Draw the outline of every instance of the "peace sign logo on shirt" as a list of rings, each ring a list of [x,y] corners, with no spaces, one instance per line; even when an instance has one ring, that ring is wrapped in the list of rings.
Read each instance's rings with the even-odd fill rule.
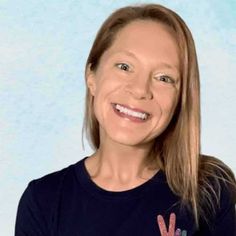
[[[186,230],[182,230],[178,228],[176,230],[176,217],[175,213],[171,213],[170,216],[169,220],[169,224],[168,231],[167,230],[167,226],[162,215],[158,215],[157,217],[157,221],[161,235],[162,236],[187,236],[187,232]]]

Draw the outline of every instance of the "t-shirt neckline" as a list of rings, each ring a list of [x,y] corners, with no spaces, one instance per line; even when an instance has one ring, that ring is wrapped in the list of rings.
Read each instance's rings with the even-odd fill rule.
[[[140,185],[128,190],[120,191],[113,191],[107,190],[97,185],[91,178],[88,171],[87,170],[85,164],[85,160],[89,157],[87,156],[77,163],[76,168],[76,172],[77,178],[80,184],[86,191],[95,196],[103,199],[105,198],[109,200],[125,200],[129,199],[138,198],[142,196],[149,190],[152,186],[164,181],[165,183],[165,177],[163,171],[160,170],[153,176],[145,182]]]

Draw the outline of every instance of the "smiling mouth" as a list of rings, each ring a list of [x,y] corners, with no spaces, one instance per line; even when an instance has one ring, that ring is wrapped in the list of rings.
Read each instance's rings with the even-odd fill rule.
[[[150,116],[150,114],[146,112],[138,110],[139,109],[132,109],[120,104],[112,103],[112,105],[117,114],[122,116],[123,117],[127,117],[131,119],[131,120],[138,121],[146,121]]]

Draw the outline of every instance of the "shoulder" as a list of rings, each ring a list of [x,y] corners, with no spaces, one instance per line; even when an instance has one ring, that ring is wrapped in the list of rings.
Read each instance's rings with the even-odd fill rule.
[[[201,155],[199,165],[199,187],[203,187],[210,188],[216,192],[222,195],[227,194],[231,196],[233,201],[236,202],[236,183],[235,176],[232,170],[224,163],[219,159],[215,157],[205,155]]]
[[[234,174],[230,168],[220,160],[215,157],[204,155],[200,156],[199,169],[199,205],[202,213],[202,217],[207,221],[210,219],[214,219],[213,222],[225,222],[227,218],[227,222],[233,221],[235,218],[236,189],[236,183]]]
[[[49,235],[54,230],[57,218],[57,212],[60,207],[61,198],[65,199],[70,200],[74,187],[77,183],[76,173],[78,170],[77,168],[81,166],[83,159],[74,164],[69,166],[59,171],[54,172],[44,176],[38,179],[32,180],[28,185],[20,199],[18,206],[15,228],[16,233],[22,235],[27,232],[31,235]]]
[[[64,193],[70,193],[66,190],[69,189],[76,183],[75,167],[78,166],[81,161],[78,162],[60,170],[46,175],[40,178],[32,180],[28,185],[23,194],[20,201],[20,205],[28,206],[28,208],[33,208],[45,213],[46,215],[51,213],[58,203],[63,192]]]
[[[71,178],[73,174],[73,164],[69,166],[64,168],[58,171],[53,172],[41,177],[37,179],[32,180],[28,185],[27,189],[34,195],[44,199],[45,198],[54,198],[54,196],[59,190],[63,184],[66,179]]]
[[[219,159],[215,157],[206,155],[202,155],[200,156],[199,167],[199,184],[202,184],[207,181],[207,182],[211,183],[216,186],[219,185],[222,187],[224,186],[233,192],[232,193],[232,194],[236,194],[236,183],[235,176],[233,172],[229,166],[228,166],[223,162]]]

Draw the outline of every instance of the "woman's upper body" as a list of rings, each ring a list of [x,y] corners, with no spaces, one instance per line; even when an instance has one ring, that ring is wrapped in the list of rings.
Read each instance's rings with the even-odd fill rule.
[[[167,223],[171,213],[175,213],[176,217],[176,227],[189,236],[197,235],[204,236],[232,236],[235,228],[235,215],[234,204],[229,194],[225,188],[222,189],[221,196],[220,207],[217,211],[216,217],[208,223],[202,222],[198,231],[194,222],[194,217],[190,209],[180,207],[180,198],[173,193],[168,186],[165,175],[163,171],[159,171],[153,176],[142,184],[128,190],[113,191],[107,190],[96,184],[92,179],[84,161],[89,158],[84,158],[77,163],[62,170],[33,181],[29,185],[23,195],[20,202],[18,212],[15,235],[18,236],[66,236],[70,235],[89,236],[108,236],[112,235],[117,236],[131,235],[140,236],[156,236],[161,235],[157,222],[157,216],[162,215]]]
[[[235,215],[236,184],[234,176],[228,168],[218,160],[208,159],[205,163],[200,154],[200,92],[198,66],[194,43],[191,33],[181,18],[171,10],[156,4],[148,4],[122,8],[114,12],[103,24],[97,35],[87,60],[85,77],[87,86],[85,124],[85,129],[95,151],[86,165],[93,182],[107,190],[95,188],[93,184],[80,173],[69,174],[77,165],[66,170],[31,183],[21,201],[17,221],[17,231],[30,235],[27,230],[38,230],[39,234],[46,235],[46,228],[56,230],[57,235],[93,235],[93,231],[100,235],[154,235],[160,231],[162,236],[180,235],[176,227],[181,227],[183,236],[188,230],[188,236],[197,233],[196,228],[201,230],[201,236],[210,234],[204,222],[211,222],[214,228],[213,235],[222,235],[222,225],[228,224],[227,233],[233,234]],[[87,192],[92,189],[105,195],[109,195],[111,199],[96,199]],[[142,198],[132,199],[124,198],[117,200],[117,196],[127,196],[142,190],[144,194]],[[75,179],[76,174],[88,185],[80,187]],[[155,175],[158,183],[155,190],[155,181],[149,181]],[[125,189],[129,192],[114,193],[108,191],[120,191]],[[171,216],[169,229],[167,229],[169,223],[168,216],[174,210]],[[27,228],[26,222],[31,222],[31,228]],[[180,212],[179,203],[183,206]],[[229,185],[229,191],[224,187]]]

